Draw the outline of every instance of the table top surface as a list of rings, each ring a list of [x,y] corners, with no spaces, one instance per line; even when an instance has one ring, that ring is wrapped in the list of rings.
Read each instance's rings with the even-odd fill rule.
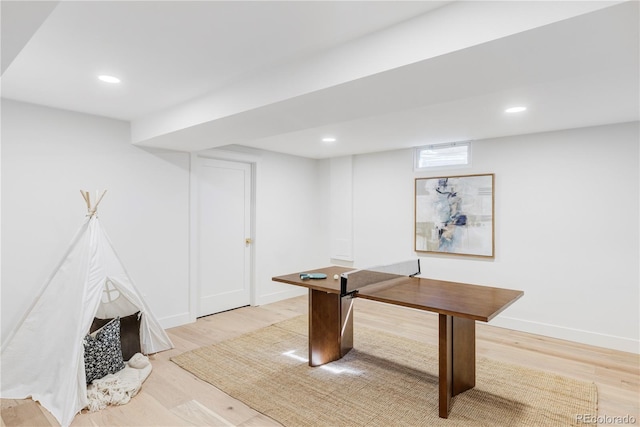
[[[518,299],[524,295],[523,291],[431,279],[419,277],[407,277],[403,276],[364,287],[358,290],[355,296],[361,298],[454,316],[488,322]],[[299,273],[273,277],[274,281],[305,287],[309,289],[331,293],[340,294],[340,279],[333,279],[334,275],[340,275],[354,269],[334,266],[311,270],[306,272],[323,273],[327,275],[327,279],[312,279],[302,280]]]

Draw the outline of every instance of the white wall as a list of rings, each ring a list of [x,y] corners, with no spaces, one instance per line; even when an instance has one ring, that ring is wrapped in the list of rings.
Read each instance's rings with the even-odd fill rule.
[[[84,221],[86,208],[79,191],[109,189],[99,209],[99,215],[125,266],[156,316],[165,328],[190,322],[189,231],[190,157],[189,153],[153,151],[131,145],[129,124],[125,122],[11,101],[2,100],[2,246],[1,329],[3,338],[15,326],[67,248],[75,232]],[[254,303],[259,305],[306,293],[304,289],[270,281],[273,276],[329,263],[329,249],[322,238],[327,232],[325,200],[319,180],[319,163],[313,160],[256,150],[241,149],[235,159],[256,162],[256,177],[254,261]]]
[[[165,327],[175,325],[174,315],[188,310],[188,210],[189,156],[185,153],[149,151],[130,145],[129,123],[5,100],[2,104],[2,260],[1,314],[3,338],[15,326],[67,248],[74,234],[85,219],[86,207],[78,190],[108,190],[98,210],[102,222],[129,273],[154,313]]]
[[[262,151],[258,165],[256,189],[257,195],[256,205],[255,276],[257,294],[256,304],[260,305],[295,296],[306,294],[306,289],[271,281],[271,277],[315,268],[329,264],[329,255],[328,240],[324,239],[328,229],[325,210],[326,204],[319,180],[319,163],[314,160]]]
[[[414,174],[411,149],[352,157],[354,266],[358,267],[413,258],[413,186],[415,177],[479,173],[496,173],[496,258],[491,260],[421,254],[424,276],[525,290],[525,296],[492,322],[496,325],[638,353],[639,260],[639,123],[633,123],[478,141],[473,144],[473,167],[432,174]],[[109,189],[98,212],[132,278],[146,296],[147,301],[165,328],[184,323],[189,311],[189,154],[173,152],[153,152],[130,145],[128,123],[4,100],[2,104],[2,260],[1,316],[3,337],[13,327],[59,259],[84,218],[85,207],[78,190]],[[263,304],[304,293],[304,289],[272,282],[271,276],[328,264],[330,255],[330,199],[335,196],[336,186],[330,187],[331,160],[317,161],[257,150],[242,150],[256,163],[255,304]]]
[[[639,131],[637,122],[624,124],[475,141],[473,145],[473,164],[471,168],[447,170],[429,174],[412,172],[412,149],[355,156],[353,170],[355,267],[362,267],[421,256],[424,276],[442,279],[524,290],[525,295],[491,323],[510,328],[632,352],[639,352],[639,180]],[[495,173],[495,193],[496,255],[494,260],[420,254],[413,252],[413,186],[415,177],[460,175],[472,173]]]

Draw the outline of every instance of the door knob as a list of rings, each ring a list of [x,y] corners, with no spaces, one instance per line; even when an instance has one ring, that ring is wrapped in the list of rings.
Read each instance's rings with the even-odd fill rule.
[[[245,238],[245,244],[250,244],[252,243],[252,239],[250,238]]]

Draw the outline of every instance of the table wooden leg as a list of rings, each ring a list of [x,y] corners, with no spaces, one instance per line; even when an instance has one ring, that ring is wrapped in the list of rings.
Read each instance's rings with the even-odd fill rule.
[[[447,418],[450,410],[452,397],[475,386],[475,324],[474,320],[439,314],[439,417]]]
[[[340,359],[353,348],[353,299],[349,297],[341,297],[337,294],[309,289],[309,366],[319,366]]]

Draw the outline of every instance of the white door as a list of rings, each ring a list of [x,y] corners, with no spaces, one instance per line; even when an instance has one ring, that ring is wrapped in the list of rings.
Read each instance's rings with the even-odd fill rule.
[[[197,315],[203,316],[243,306],[249,305],[251,296],[250,282],[251,254],[251,164],[203,158],[199,158],[198,179],[198,268],[198,279],[199,297]]]

